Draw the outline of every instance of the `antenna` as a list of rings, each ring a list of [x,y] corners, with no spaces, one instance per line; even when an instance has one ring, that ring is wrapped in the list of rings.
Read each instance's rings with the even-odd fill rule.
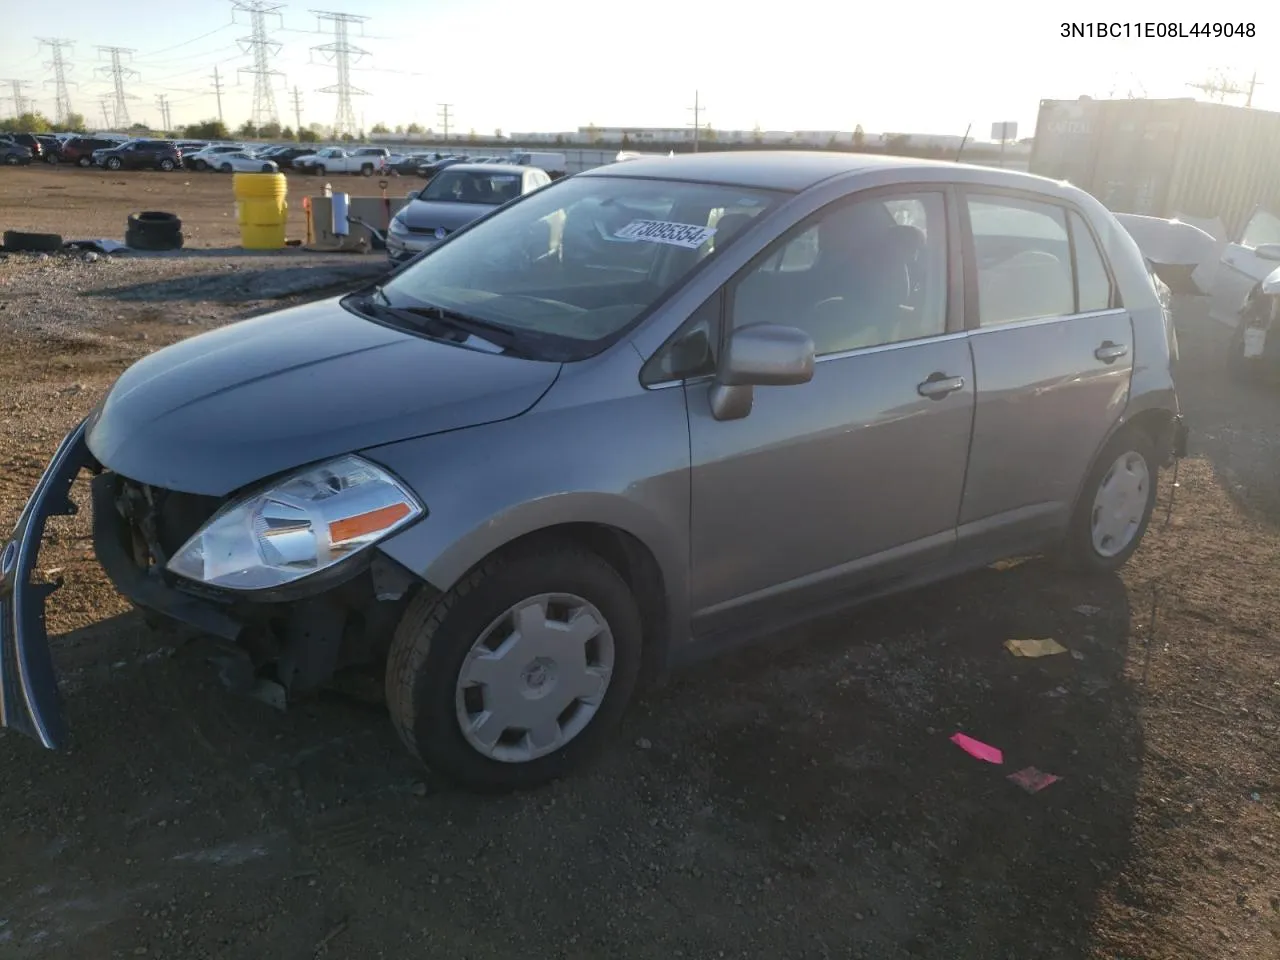
[[[349,25],[353,23],[362,24],[370,18],[337,12],[312,11],[321,21],[328,20],[333,22],[334,42],[312,48],[326,54],[328,59],[337,65],[337,83],[321,89],[317,92],[337,93],[338,101],[334,132],[335,137],[356,133],[356,123],[351,100],[352,95],[367,95],[367,91],[352,86],[350,80],[350,65],[352,56],[359,59],[370,52],[349,43],[348,39]]]

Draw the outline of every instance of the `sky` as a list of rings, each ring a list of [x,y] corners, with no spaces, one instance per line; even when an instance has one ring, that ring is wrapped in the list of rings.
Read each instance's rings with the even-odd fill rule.
[[[272,58],[274,99],[281,122],[294,125],[293,91],[300,93],[302,123],[333,124],[338,98],[319,89],[337,82],[332,55],[310,49],[331,41],[313,11],[319,9],[367,17],[351,27],[350,43],[368,53],[351,61],[351,84],[367,92],[352,99],[358,125],[418,123],[439,130],[439,103],[451,104],[451,131],[571,131],[583,125],[681,127],[692,122],[696,94],[702,122],[718,129],[849,130],[860,124],[867,133],[966,133],[985,140],[995,122],[1016,121],[1019,137],[1033,134],[1039,100],[1091,95],[1204,96],[1186,86],[1221,70],[1239,84],[1258,74],[1254,106],[1280,111],[1280,6],[1262,2],[1083,2],[1049,11],[1044,5],[1006,0],[881,4],[860,10],[846,0],[788,0],[778,3],[713,0],[557,0],[552,4],[511,0],[316,0],[315,5],[284,1],[266,22],[271,39],[282,46]],[[22,93],[51,117],[55,108],[48,53],[37,37],[67,39],[71,106],[94,126],[104,125],[100,99],[112,93],[99,46],[130,47],[129,119],[160,125],[159,94],[167,95],[174,125],[218,116],[213,80],[215,65],[223,81],[222,114],[232,129],[249,118],[253,99],[252,55],[236,39],[249,36],[249,15],[230,0],[46,0],[0,0],[0,117],[14,114],[10,79],[23,80]],[[1232,24],[1255,24],[1253,39],[1070,39],[1059,36],[1063,21],[1204,23],[1207,15]]]

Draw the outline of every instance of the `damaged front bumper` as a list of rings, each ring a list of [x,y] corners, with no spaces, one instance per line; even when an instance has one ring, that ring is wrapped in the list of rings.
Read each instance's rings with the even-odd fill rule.
[[[56,680],[46,633],[44,610],[45,599],[62,583],[42,584],[31,583],[46,523],[51,515],[73,515],[78,510],[67,494],[79,471],[94,462],[85,444],[86,421],[78,425],[61,443],[20,516],[10,541],[0,548],[0,724],[37,739],[44,746],[54,750],[62,744],[65,734]]]

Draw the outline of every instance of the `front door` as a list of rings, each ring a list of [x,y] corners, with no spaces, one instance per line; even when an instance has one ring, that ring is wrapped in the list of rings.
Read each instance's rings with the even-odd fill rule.
[[[960,519],[960,549],[998,555],[1034,548],[1065,525],[1078,490],[1101,443],[1126,407],[1133,362],[1133,333],[1129,314],[1119,306],[1114,281],[1085,218],[1073,209],[1013,194],[968,192],[964,201],[970,227],[966,232],[967,275],[976,278],[967,310],[978,390],[971,455]]]
[[[744,269],[726,289],[724,316],[727,329],[763,322],[801,327],[814,338],[817,360],[811,382],[796,386],[756,388],[753,407],[745,418],[719,422],[711,413],[707,383],[687,383],[692,465],[691,597],[695,635],[748,630],[847,601],[889,579],[951,554],[963,484],[974,398],[971,358],[958,311],[949,308],[949,250],[945,193],[935,191],[866,193],[826,209],[791,231]]]
[[[1212,316],[1222,322],[1234,327],[1239,319],[1239,310],[1251,289],[1279,266],[1277,262],[1259,257],[1255,251],[1259,245],[1280,243],[1280,216],[1261,209],[1255,212],[1246,225],[1239,240],[1225,245],[1214,279],[1211,297]]]

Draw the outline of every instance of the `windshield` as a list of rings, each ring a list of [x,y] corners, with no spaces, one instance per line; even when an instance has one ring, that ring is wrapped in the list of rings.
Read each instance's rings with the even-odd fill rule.
[[[420,200],[497,205],[504,203],[521,195],[521,175],[508,173],[446,169],[435,176],[419,196]]]
[[[454,236],[391,279],[383,289],[388,299],[399,306],[438,306],[510,328],[557,336],[580,347],[615,336],[680,284],[698,264],[779,199],[773,192],[699,183],[590,176],[563,180]]]

